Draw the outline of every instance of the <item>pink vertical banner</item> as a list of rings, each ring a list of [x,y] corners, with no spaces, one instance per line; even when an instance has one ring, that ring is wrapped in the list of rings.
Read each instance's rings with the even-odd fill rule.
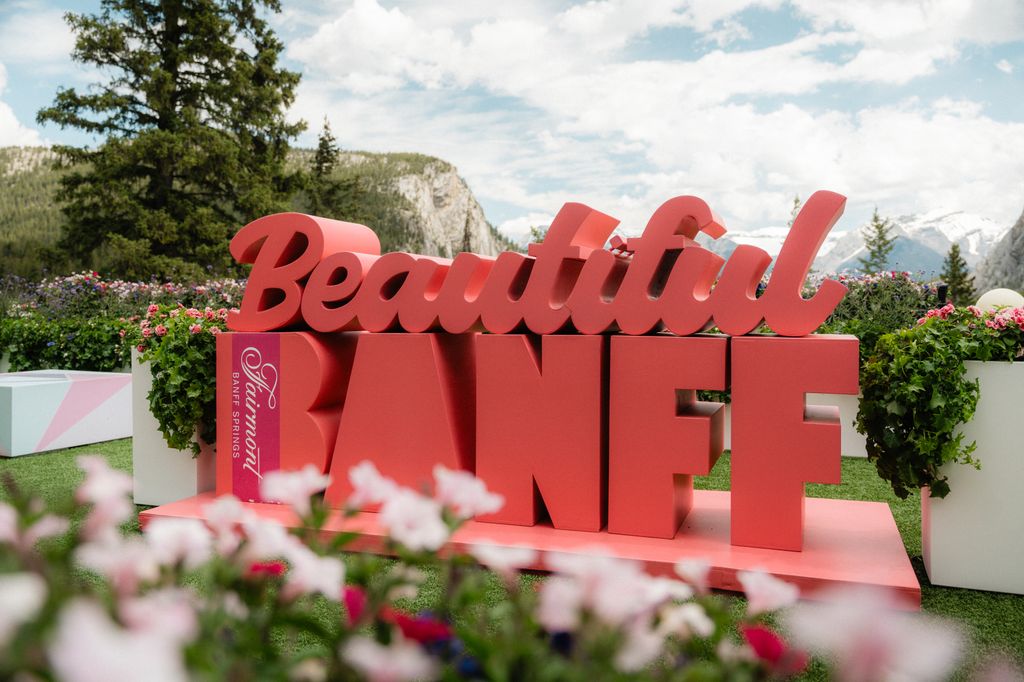
[[[278,403],[280,396],[280,335],[272,333],[239,333],[232,336],[232,416],[231,439],[232,461],[232,490],[241,501],[261,502],[260,483],[265,474],[280,468],[280,412]]]

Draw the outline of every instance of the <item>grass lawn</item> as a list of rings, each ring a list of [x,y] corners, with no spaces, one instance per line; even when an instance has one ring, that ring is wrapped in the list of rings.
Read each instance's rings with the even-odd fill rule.
[[[923,611],[959,621],[971,642],[968,667],[1001,654],[1012,658],[1024,666],[1024,596],[1020,596],[932,586],[928,582],[921,558],[920,525],[920,502],[917,494],[906,500],[896,498],[887,485],[877,477],[873,466],[865,460],[843,458],[843,484],[839,486],[808,485],[809,496],[878,501],[889,503],[922,587]],[[131,472],[131,439],[125,440],[11,459],[0,459],[0,475],[11,473],[22,487],[47,500],[66,499],[83,477],[73,461],[78,454],[93,453],[104,455],[114,467]],[[698,487],[710,489],[727,489],[729,459],[724,456],[707,479],[698,479]],[[815,666],[808,677],[819,677],[822,668]],[[495,581],[494,598],[500,598],[501,591]],[[432,589],[429,580],[424,590]],[[0,489],[0,500],[6,494]]]

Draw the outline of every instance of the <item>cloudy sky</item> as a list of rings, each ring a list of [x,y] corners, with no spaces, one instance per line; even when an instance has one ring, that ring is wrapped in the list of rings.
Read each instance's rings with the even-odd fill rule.
[[[849,196],[847,212],[838,229],[850,229],[867,219],[873,206],[891,217],[941,208],[967,211],[1010,225],[1024,206],[1024,3],[1020,0],[597,0],[575,3],[540,0],[329,0],[325,2],[282,0],[283,11],[271,20],[286,45],[286,64],[304,75],[292,115],[311,124],[299,142],[312,147],[325,114],[343,147],[376,151],[413,151],[440,156],[456,165],[493,222],[512,234],[546,222],[565,201],[580,201],[622,219],[626,228],[640,228],[658,204],[675,195],[695,194],[707,200],[735,233],[786,223],[793,196],[828,188]],[[50,102],[59,86],[85,87],[97,74],[68,60],[73,39],[60,17],[66,10],[96,12],[100,0],[3,0],[0,4],[0,145],[88,141],[78,133],[35,124],[35,111]]]

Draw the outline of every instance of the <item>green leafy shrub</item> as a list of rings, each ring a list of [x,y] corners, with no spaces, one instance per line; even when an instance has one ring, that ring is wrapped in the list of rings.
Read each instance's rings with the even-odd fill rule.
[[[949,304],[941,309],[929,311],[914,328],[882,336],[864,366],[861,377],[863,395],[857,420],[857,429],[865,435],[868,457],[874,462],[881,477],[890,482],[898,497],[906,498],[912,490],[928,486],[931,496],[940,498],[949,493],[947,478],[940,472],[944,464],[954,462],[980,466],[973,454],[976,443],[966,443],[956,428],[974,416],[979,394],[978,382],[966,379],[964,361],[969,360],[1012,360],[1018,356],[1024,343],[1024,309],[1009,309],[994,313],[983,313],[973,306],[960,310]]]
[[[130,363],[130,351],[121,340],[123,335],[132,325],[124,320],[100,318],[72,318],[52,320],[36,314],[0,319],[0,346],[10,353],[10,371],[21,371],[41,369],[68,369],[88,371],[120,371]]]
[[[882,272],[876,274],[854,277],[839,275],[835,278],[848,287],[848,292],[826,321],[822,325],[816,333],[851,334],[859,339],[862,366],[871,354],[879,338],[885,334],[912,327],[925,311],[938,304],[934,287],[913,280],[908,272]]]

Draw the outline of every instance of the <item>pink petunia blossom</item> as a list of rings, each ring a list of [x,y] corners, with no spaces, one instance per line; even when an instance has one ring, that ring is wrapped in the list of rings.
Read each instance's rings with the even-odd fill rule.
[[[159,576],[159,565],[150,546],[140,536],[126,537],[117,536],[109,540],[88,542],[79,546],[75,552],[75,558],[78,563],[106,578],[118,595],[134,594],[141,584],[155,581]]]
[[[947,679],[963,653],[963,641],[961,633],[951,625],[923,614],[900,611],[894,594],[863,588],[837,588],[820,593],[821,602],[801,603],[784,616],[784,623],[794,642],[815,654],[830,658],[835,662],[833,670],[838,679],[847,682],[865,682],[877,680],[916,680],[923,681]]]
[[[340,652],[343,659],[372,682],[399,682],[435,679],[439,671],[436,661],[426,654],[419,645],[406,641],[400,637],[393,639],[390,645],[383,645],[368,637],[359,635],[351,638],[344,644]]]
[[[470,548],[470,554],[479,562],[496,573],[508,583],[515,582],[519,571],[535,564],[538,559],[538,553],[535,549],[525,546],[502,546],[494,544],[490,541],[482,541]]]
[[[267,501],[283,503],[291,506],[300,517],[306,517],[311,511],[310,500],[311,496],[323,491],[329,484],[331,480],[330,475],[322,474],[320,470],[311,464],[307,464],[300,471],[287,471],[279,470],[270,472],[264,475],[260,487],[262,497]]]
[[[435,482],[435,498],[451,510],[458,518],[465,519],[480,515],[495,513],[503,507],[505,501],[503,496],[488,491],[483,481],[466,471],[448,469],[441,465],[436,465],[433,470]]]
[[[214,534],[214,548],[218,555],[227,556],[235,552],[241,543],[241,524],[245,521],[253,518],[252,513],[235,497],[231,495],[223,495],[204,507],[203,512],[207,525]]]
[[[200,333],[203,329],[201,325],[197,323],[197,324],[190,325],[189,330],[192,335]]]
[[[413,551],[436,551],[447,542],[450,532],[442,517],[442,507],[436,500],[422,496],[407,488],[399,488],[384,502],[379,515],[380,524],[388,531],[391,538]]]
[[[584,594],[582,584],[576,579],[566,576],[553,576],[544,581],[540,589],[538,605],[536,615],[538,622],[549,632],[572,632],[579,626]]]
[[[100,605],[93,601],[80,598],[67,603],[59,614],[56,630],[47,649],[49,659],[57,678],[67,682],[130,682],[143,679],[149,682],[175,682],[188,680],[180,644],[168,637],[150,632],[135,632],[122,628],[115,624]]]
[[[156,325],[155,332],[158,337],[161,337],[167,334],[167,328],[163,325]]]
[[[145,539],[152,549],[154,557],[160,565],[169,566],[180,564],[189,569],[195,568],[206,562],[212,556],[213,536],[204,523],[196,519],[158,518],[149,522],[145,529]]]
[[[221,330],[217,327],[210,327],[208,330],[210,334],[215,335],[221,334]]]
[[[123,600],[118,607],[118,612],[121,622],[136,633],[149,633],[175,642],[181,646],[194,641],[199,631],[199,624],[195,606],[195,595],[183,589],[177,588],[163,588],[144,595]]]
[[[738,571],[737,577],[742,586],[748,600],[747,613],[752,616],[767,612],[785,608],[795,603],[799,597],[799,588],[792,584],[781,580],[763,571]]]
[[[37,615],[46,601],[48,590],[46,582],[36,573],[20,572],[14,573],[0,574],[0,609],[0,653],[5,648],[12,637],[21,625],[30,621]]]
[[[367,505],[382,503],[398,490],[397,484],[391,479],[382,475],[372,462],[365,460],[350,469],[348,475],[353,491],[346,503],[348,507],[357,509]]]
[[[320,556],[301,544],[296,544],[288,554],[287,558],[290,564],[282,591],[282,599],[291,600],[303,595],[319,594],[334,601],[341,601],[344,587],[345,568],[343,562],[335,557]]]
[[[159,309],[159,306],[156,304],[150,304],[147,309],[147,316],[151,316],[156,313]]]

